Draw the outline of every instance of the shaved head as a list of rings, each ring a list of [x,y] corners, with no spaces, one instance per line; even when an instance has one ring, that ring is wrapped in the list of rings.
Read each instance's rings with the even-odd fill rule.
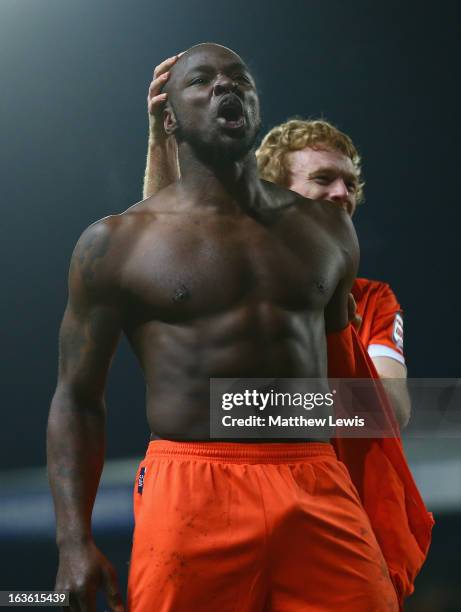
[[[213,43],[201,43],[192,47],[182,54],[170,71],[170,76],[164,89],[168,95],[164,112],[164,127],[167,134],[174,134],[178,145],[182,142],[187,142],[199,154],[216,160],[239,159],[253,147],[260,126],[259,101],[254,81],[246,65],[240,56],[229,48]]]
[[[189,58],[202,51],[209,52],[223,51],[228,53],[229,55],[234,56],[237,62],[246,67],[245,63],[239,55],[231,49],[220,44],[209,42],[204,43],[199,43],[191,47],[182,53],[181,57],[177,61],[170,71],[170,77],[163,89],[163,91],[169,94],[174,90],[174,84],[175,80],[183,71],[187,69]]]
[[[205,43],[199,43],[193,46],[188,49],[183,53],[178,61],[179,62],[189,54],[195,51],[203,48],[207,49],[221,49],[226,51],[234,55],[238,58],[243,62],[240,57],[236,52],[229,48],[217,43],[207,42]]]

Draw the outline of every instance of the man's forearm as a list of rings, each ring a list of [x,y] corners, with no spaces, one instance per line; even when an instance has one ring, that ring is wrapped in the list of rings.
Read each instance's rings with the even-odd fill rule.
[[[143,199],[155,194],[178,179],[178,171],[177,158],[175,144],[172,140],[157,139],[149,138],[146,165],[143,188]]]
[[[411,402],[407,386],[406,379],[396,378],[389,378],[380,376],[381,381],[385,389],[393,409],[395,417],[401,429],[405,428],[407,426],[410,419],[411,411]]]
[[[58,546],[76,542],[82,543],[91,540],[91,515],[104,462],[105,442],[105,411],[103,402],[92,402],[76,400],[68,390],[59,387],[53,398],[48,423],[47,442],[48,473],[55,506],[57,529],[56,535]]]
[[[381,356],[376,356],[372,358],[374,364],[393,407],[396,419],[402,429],[408,424],[411,412],[411,403],[406,380],[407,371],[405,365],[392,358]]]

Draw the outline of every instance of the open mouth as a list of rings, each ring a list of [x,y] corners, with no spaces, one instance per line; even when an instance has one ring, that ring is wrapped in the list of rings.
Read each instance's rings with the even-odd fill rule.
[[[245,121],[242,104],[240,100],[237,96],[232,94],[225,96],[218,106],[217,118],[219,124],[227,129],[231,129],[232,130],[241,128],[245,125]]]

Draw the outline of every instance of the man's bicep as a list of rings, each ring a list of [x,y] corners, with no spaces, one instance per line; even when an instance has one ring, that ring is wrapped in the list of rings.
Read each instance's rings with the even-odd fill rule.
[[[115,308],[107,305],[97,304],[89,306],[82,311],[77,310],[69,303],[65,312],[60,332],[59,382],[69,387],[75,394],[90,397],[99,398],[103,396],[108,370],[121,333],[121,324],[119,314]]]
[[[112,274],[107,255],[112,238],[112,233],[107,223],[99,222],[86,230],[78,241],[71,260],[69,275],[69,297],[60,332],[60,348],[59,381],[71,386],[75,392],[97,396],[102,396],[109,366],[121,332],[121,315],[118,296],[111,280]]]
[[[382,356],[371,358],[379,375],[383,378],[399,379],[403,379],[407,378],[407,369],[405,365],[397,360],[390,357]]]

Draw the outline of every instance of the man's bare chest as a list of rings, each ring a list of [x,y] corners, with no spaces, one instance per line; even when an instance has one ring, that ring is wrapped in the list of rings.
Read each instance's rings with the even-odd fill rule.
[[[182,224],[167,224],[153,232],[147,231],[136,241],[123,267],[123,287],[130,305],[138,310],[149,312],[165,320],[169,318],[205,316],[214,312],[225,311],[251,300],[266,302],[292,311],[323,308],[329,300],[338,282],[341,269],[339,250],[327,232],[290,225],[267,227],[251,220],[241,222],[202,222]]]

